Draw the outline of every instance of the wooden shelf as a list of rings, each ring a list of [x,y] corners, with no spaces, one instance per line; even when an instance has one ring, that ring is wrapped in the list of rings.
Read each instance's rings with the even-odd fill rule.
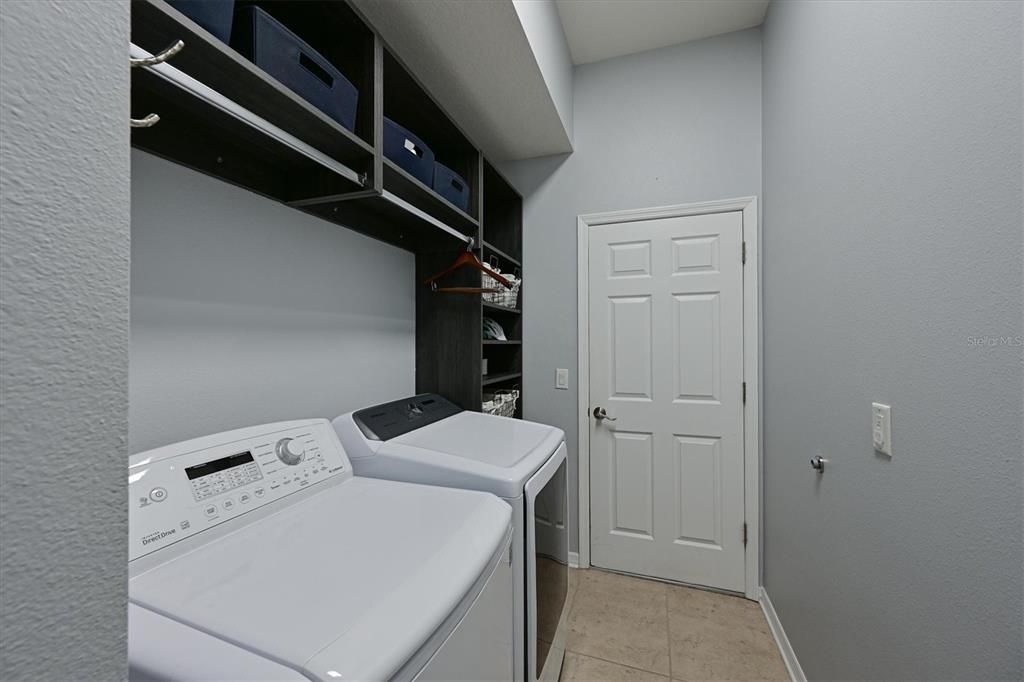
[[[132,42],[151,53],[159,52],[180,39],[186,46],[169,63],[247,110],[293,134],[304,142],[361,173],[369,170],[375,152],[371,145],[267,74],[237,52],[162,0],[133,0],[131,7]],[[360,92],[361,97],[372,96],[370,92]],[[133,110],[137,110],[133,91]]]
[[[506,261],[516,267],[521,267],[521,261],[513,257],[502,251],[488,242],[484,240],[483,245],[484,256],[483,260],[487,260],[488,253],[493,254]]]
[[[425,212],[434,216],[451,226],[467,234],[476,234],[479,225],[478,221],[442,197],[389,159],[384,158],[384,188],[402,197]]]
[[[522,376],[521,372],[512,372],[508,373],[505,373],[493,375],[483,375],[482,380],[482,385],[485,386],[496,384],[516,379],[520,379]]]
[[[508,346],[521,345],[523,341],[519,340],[494,340],[486,339],[482,341],[483,345],[488,346],[488,345],[495,346]]]
[[[352,169],[215,91],[168,63],[131,70],[133,111],[158,112],[161,119],[151,128],[132,128],[131,139],[133,146],[271,198],[287,202],[307,196],[311,192],[353,192],[362,189],[362,178]],[[145,56],[149,53],[133,45],[131,49],[134,56]]]
[[[521,314],[521,309],[517,308],[511,308],[485,301],[480,302],[484,310],[503,313],[514,314]]]

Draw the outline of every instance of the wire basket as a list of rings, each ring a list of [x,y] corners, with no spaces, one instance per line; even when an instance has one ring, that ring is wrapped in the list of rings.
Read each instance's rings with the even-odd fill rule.
[[[519,389],[505,389],[499,390],[492,394],[483,394],[482,409],[483,413],[497,416],[510,417],[515,417],[516,405],[520,395]]]
[[[496,292],[482,293],[482,300],[489,303],[512,309],[516,308],[518,304],[518,297],[522,281],[518,269],[512,277],[497,270],[496,263],[490,263],[491,268],[511,282],[511,288],[507,288],[486,272],[481,273],[481,288],[498,289]]]

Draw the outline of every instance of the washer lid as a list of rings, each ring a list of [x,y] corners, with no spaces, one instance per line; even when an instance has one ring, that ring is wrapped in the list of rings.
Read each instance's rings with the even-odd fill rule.
[[[465,411],[384,442],[379,448],[371,463],[356,463],[371,466],[372,475],[387,475],[377,469],[389,466],[383,461],[393,457],[398,458],[393,472],[396,478],[484,490],[506,497],[521,496],[526,480],[541,467],[564,440],[564,433],[558,428],[527,421]],[[422,468],[438,469],[440,478],[408,478],[399,472],[404,468],[418,471]]]
[[[422,646],[470,590],[501,545],[511,521],[511,509],[495,497],[474,492],[405,484],[355,477],[132,578],[129,585],[131,601],[318,678],[361,679],[388,679]]]

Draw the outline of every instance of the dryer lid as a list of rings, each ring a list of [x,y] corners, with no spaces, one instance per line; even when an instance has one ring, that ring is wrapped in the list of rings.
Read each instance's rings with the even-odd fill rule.
[[[493,496],[467,491],[426,487],[356,477],[159,565],[130,579],[130,600],[135,603],[314,676],[347,679],[383,679],[391,677],[419,649],[465,597],[500,548],[511,521],[511,508]]]

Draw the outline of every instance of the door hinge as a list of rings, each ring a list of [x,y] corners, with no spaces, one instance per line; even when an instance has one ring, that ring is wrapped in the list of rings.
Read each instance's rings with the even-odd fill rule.
[[[744,522],[743,527],[743,545],[746,546],[748,542],[748,527],[746,522]]]
[[[747,260],[747,246],[745,241],[743,241],[741,247],[741,260],[742,264],[745,264]]]
[[[742,382],[742,400],[743,404],[746,404],[747,396],[747,386],[746,382]]]

